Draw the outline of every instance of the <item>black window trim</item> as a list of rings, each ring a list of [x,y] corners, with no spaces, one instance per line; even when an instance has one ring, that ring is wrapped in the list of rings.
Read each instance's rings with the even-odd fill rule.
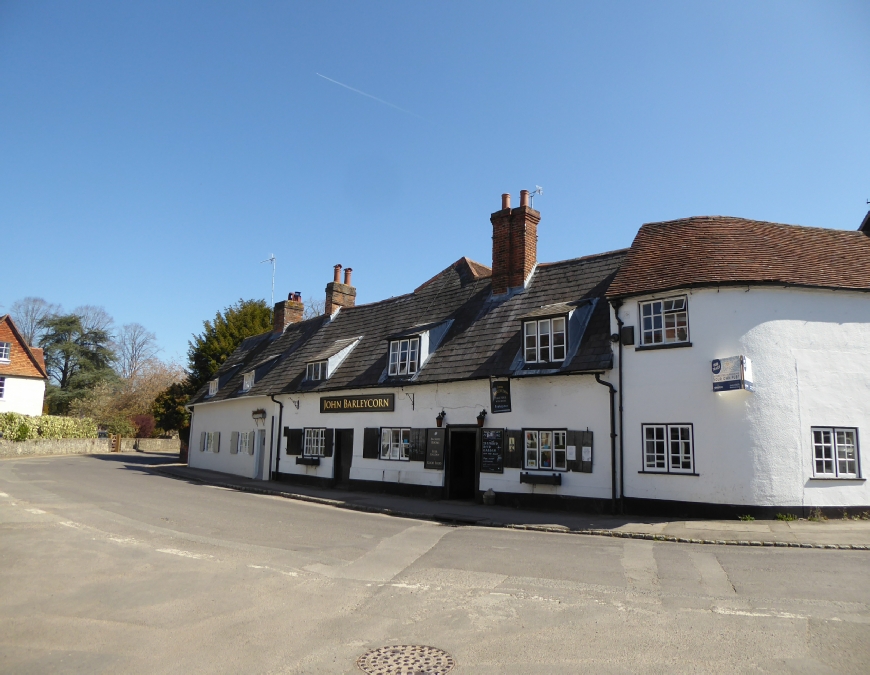
[[[407,458],[401,456],[397,458],[387,457],[383,456],[382,451],[383,429],[399,429],[400,431],[406,429],[409,431],[409,444],[410,442],[410,438],[413,427],[407,427],[400,425],[398,426],[382,427],[378,427],[379,432],[378,439],[378,459],[382,461],[387,461],[410,462],[410,446],[409,449],[409,454]]]
[[[568,427],[521,427],[522,439],[521,471],[544,472],[548,473],[559,472],[563,472],[567,473],[569,471],[568,466],[569,461],[567,457],[568,435]],[[526,431],[534,431],[539,433],[538,442],[540,446],[540,431],[559,432],[565,432],[566,454],[566,468],[562,469],[553,467],[551,468],[542,468],[539,466],[535,468],[526,467],[526,456],[525,437]],[[538,452],[540,457],[540,447],[538,447]],[[555,446],[552,451],[555,453]]]
[[[302,453],[301,457],[306,458],[316,458],[321,459],[325,457],[325,454],[319,455],[310,454],[307,450],[306,435],[306,430],[322,430],[324,433],[324,444],[323,451],[325,453],[326,449],[325,443],[326,441],[326,431],[328,427],[316,427],[302,427]]]
[[[642,474],[669,475],[690,476],[701,476],[697,471],[695,452],[695,441],[694,424],[690,422],[650,422],[646,423],[641,423],[641,463],[642,469],[637,473]],[[670,454],[669,448],[666,449],[666,466],[665,470],[651,470],[647,469],[645,461],[646,457],[644,430],[645,426],[664,426],[667,428],[673,426],[689,426],[691,429],[692,472],[680,471],[671,471],[669,458]],[[666,443],[670,440],[666,438]]]

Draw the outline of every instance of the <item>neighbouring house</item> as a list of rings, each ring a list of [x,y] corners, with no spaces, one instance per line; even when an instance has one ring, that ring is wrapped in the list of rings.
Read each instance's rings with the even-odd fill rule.
[[[490,489],[497,503],[557,508],[713,515],[870,506],[870,494],[862,467],[860,437],[870,425],[870,219],[856,232],[799,227],[722,217],[692,218],[643,226],[629,249],[549,263],[536,261],[539,216],[523,190],[518,208],[511,208],[509,194],[490,218],[493,237],[492,268],[462,257],[409,294],[358,306],[349,268],[335,267],[333,281],[326,285],[325,315],[304,321],[301,297],[297,292],[275,306],[273,331],[245,341],[193,399],[189,465],[253,477],[454,499],[478,499]]]
[[[37,416],[42,414],[47,375],[42,349],[28,345],[15,325],[9,314],[0,316],[0,413],[14,412],[32,416]]]

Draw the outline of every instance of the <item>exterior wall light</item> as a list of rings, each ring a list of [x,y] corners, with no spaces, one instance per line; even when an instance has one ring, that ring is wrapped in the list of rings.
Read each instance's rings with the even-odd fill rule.
[[[478,427],[483,427],[485,418],[487,414],[486,410],[484,408],[477,417],[476,419],[477,421]]]
[[[442,410],[436,417],[436,424],[438,428],[442,427],[444,419],[446,418],[446,413],[442,408]]]

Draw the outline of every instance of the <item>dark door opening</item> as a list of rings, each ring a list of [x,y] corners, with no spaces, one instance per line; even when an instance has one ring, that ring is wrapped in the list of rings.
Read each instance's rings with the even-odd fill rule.
[[[477,433],[473,431],[451,430],[449,434],[448,469],[448,499],[473,499],[475,488],[475,460]]]
[[[334,464],[334,482],[337,487],[348,487],[353,454],[353,429],[346,429],[344,430],[336,430],[335,435],[335,447],[333,456]]]

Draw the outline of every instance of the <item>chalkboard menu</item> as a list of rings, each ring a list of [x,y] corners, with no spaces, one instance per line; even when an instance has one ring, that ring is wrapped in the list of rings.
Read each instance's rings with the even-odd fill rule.
[[[429,469],[442,469],[444,465],[445,429],[441,428],[427,429],[427,442],[424,468]]]
[[[490,473],[503,473],[503,448],[504,430],[500,429],[483,429],[482,434],[481,472]]]
[[[511,403],[510,382],[510,378],[491,378],[490,382],[491,404],[491,413],[498,413],[511,412]]]

